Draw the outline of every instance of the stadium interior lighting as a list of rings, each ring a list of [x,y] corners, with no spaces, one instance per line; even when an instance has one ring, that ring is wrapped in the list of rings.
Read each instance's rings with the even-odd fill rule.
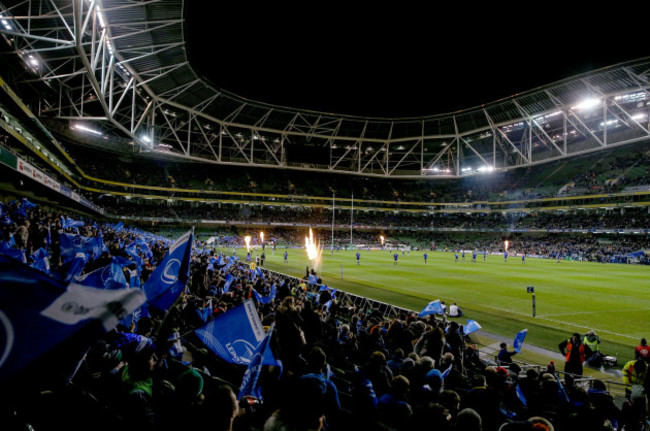
[[[496,169],[494,167],[487,165],[486,166],[482,166],[478,168],[478,171],[481,172],[492,172]]]
[[[96,8],[96,12],[99,23],[102,28],[104,28],[106,27],[103,15],[98,5]]]
[[[140,138],[146,143],[151,143],[151,139],[148,135],[144,135]]]
[[[579,111],[591,109],[598,106],[602,103],[600,99],[596,98],[589,98],[591,99],[586,99],[577,104],[570,109]]]
[[[12,30],[12,28],[8,21],[6,19],[2,19],[0,22],[2,23],[3,27],[7,30]]]
[[[94,134],[99,136],[103,136],[103,132],[102,134],[101,132],[88,127],[80,124],[76,124],[74,127],[75,130],[77,130]]]

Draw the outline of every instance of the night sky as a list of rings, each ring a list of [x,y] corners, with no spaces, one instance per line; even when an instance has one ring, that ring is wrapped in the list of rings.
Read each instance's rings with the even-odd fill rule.
[[[641,30],[626,29],[625,36],[617,35],[614,23],[607,27],[585,19],[570,19],[555,13],[539,13],[533,21],[514,12],[507,14],[475,10],[472,18],[465,18],[462,8],[437,14],[426,10],[378,10],[375,5],[372,13],[352,12],[339,5],[314,12],[303,11],[302,17],[296,17],[296,11],[282,11],[269,6],[255,6],[254,13],[249,5],[223,7],[223,2],[186,2],[186,32],[189,61],[197,72],[218,87],[246,98],[272,104],[340,114],[393,118],[441,114],[474,107],[593,70],[650,55]]]

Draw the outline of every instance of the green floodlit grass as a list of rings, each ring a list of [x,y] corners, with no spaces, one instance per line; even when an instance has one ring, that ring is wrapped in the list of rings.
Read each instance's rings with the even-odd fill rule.
[[[632,357],[633,348],[641,338],[649,336],[650,322],[650,266],[563,261],[528,258],[523,265],[520,257],[510,255],[506,264],[502,255],[488,255],[486,263],[480,254],[476,263],[471,263],[471,254],[466,253],[465,261],[454,262],[454,254],[450,252],[428,252],[428,263],[424,265],[423,252],[400,253],[397,267],[393,263],[392,253],[385,251],[373,251],[361,250],[361,265],[356,265],[355,251],[324,251],[317,272],[330,287],[417,311],[422,310],[428,302],[439,298],[449,304],[455,300],[466,315],[458,320],[463,325],[467,317],[480,323],[484,331],[508,337],[528,327],[526,342],[557,351],[557,344],[574,332],[586,333],[590,329],[595,330],[603,341],[602,349],[605,353],[619,356],[619,364]],[[278,248],[274,253],[267,247],[265,268],[291,275],[303,277],[307,266],[312,267],[303,249],[289,249],[288,265],[283,262],[284,249]],[[536,299],[536,317],[532,317],[532,295],[526,292],[526,286],[534,286]]]

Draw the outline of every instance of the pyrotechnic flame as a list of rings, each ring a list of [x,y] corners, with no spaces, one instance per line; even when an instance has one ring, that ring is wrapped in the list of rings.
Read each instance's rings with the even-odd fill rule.
[[[382,234],[380,237],[382,247],[384,244],[384,242],[385,238]]]
[[[505,240],[505,251],[508,251],[509,243],[509,241],[507,240]]]
[[[250,250],[250,246],[251,236],[245,236],[244,239],[246,245],[247,251],[248,253]]]
[[[311,228],[309,228],[309,236],[305,238],[305,246],[308,258],[312,263],[314,267],[317,267],[320,259],[320,255],[322,250],[322,247],[314,242],[313,233]]]
[[[264,240],[264,232],[260,232],[260,238],[263,244]]]

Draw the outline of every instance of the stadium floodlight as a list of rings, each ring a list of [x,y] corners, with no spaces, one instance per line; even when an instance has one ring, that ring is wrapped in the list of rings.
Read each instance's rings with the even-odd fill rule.
[[[103,133],[97,130],[93,129],[81,124],[75,124],[74,129],[79,131],[91,133],[100,136],[104,136]]]
[[[492,172],[495,170],[494,167],[487,165],[486,166],[482,166],[478,168],[478,171],[481,172]]]
[[[600,105],[601,105],[602,101],[600,99],[596,98],[589,98],[591,99],[586,99],[582,101],[570,109],[575,110],[581,111],[591,109]]]
[[[151,143],[151,138],[147,135],[143,135],[140,139],[146,143]]]

